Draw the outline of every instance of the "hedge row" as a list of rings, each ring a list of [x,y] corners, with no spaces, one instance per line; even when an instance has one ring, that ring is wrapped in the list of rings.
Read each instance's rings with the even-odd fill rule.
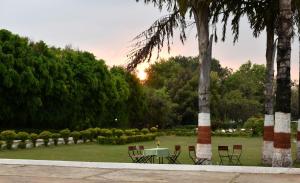
[[[156,134],[159,136],[172,136],[170,135],[179,136],[196,136],[197,134],[196,130],[192,129],[191,130],[183,129],[171,129],[167,130],[161,131]],[[224,132],[220,130],[215,130],[217,131],[212,131],[212,136],[230,137],[249,137],[253,136],[253,132],[251,130],[243,131],[238,130],[233,132]]]
[[[137,129],[129,129],[125,130],[119,129],[112,129],[90,128],[85,130],[79,131],[72,131],[72,132],[68,129],[61,130],[59,133],[52,133],[49,131],[44,131],[39,134],[33,133],[30,134],[26,132],[19,132],[17,133],[13,130],[8,130],[0,132],[0,147],[4,144],[1,140],[5,141],[6,147],[8,149],[12,149],[12,147],[14,140],[20,140],[18,148],[26,148],[26,140],[30,140],[34,147],[36,147],[36,143],[38,139],[43,139],[43,144],[47,147],[51,138],[53,141],[55,146],[58,146],[58,138],[63,138],[65,144],[69,144],[69,137],[73,137],[74,144],[77,144],[78,140],[82,140],[85,144],[86,140],[93,141],[99,136],[114,139],[114,138],[127,137],[126,142],[134,141],[133,139],[139,140],[148,137],[148,134],[153,135],[149,132],[155,133],[158,130],[153,126],[150,130],[145,128],[141,130]]]
[[[120,144],[126,144],[136,142],[151,141],[155,139],[156,138],[156,134],[147,134],[143,135],[139,135],[127,136],[124,135],[119,137],[115,136],[111,137],[98,136],[97,138],[97,142],[100,144],[109,144],[113,145]]]

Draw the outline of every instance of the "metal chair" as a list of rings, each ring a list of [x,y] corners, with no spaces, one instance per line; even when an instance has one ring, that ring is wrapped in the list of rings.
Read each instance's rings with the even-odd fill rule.
[[[233,151],[231,155],[231,160],[232,164],[237,165],[241,165],[240,159],[242,154],[242,145],[233,145]]]
[[[181,164],[178,159],[178,158],[181,153],[181,146],[179,145],[175,145],[175,148],[174,153],[169,155],[169,157],[167,157],[167,158],[169,162],[169,164]]]
[[[200,158],[202,159],[197,158],[195,148],[195,146],[189,146],[188,148],[189,152],[189,156],[191,160],[192,160],[195,165],[200,165],[204,163],[204,162],[208,160],[205,158]]]
[[[133,163],[144,163],[145,161],[145,157],[144,155],[139,153],[140,149],[139,151],[136,146],[128,146],[128,154]]]
[[[218,152],[220,160],[220,165],[224,165],[224,164],[223,160],[228,159],[228,161],[231,165],[231,156],[229,152],[228,146],[218,146]]]

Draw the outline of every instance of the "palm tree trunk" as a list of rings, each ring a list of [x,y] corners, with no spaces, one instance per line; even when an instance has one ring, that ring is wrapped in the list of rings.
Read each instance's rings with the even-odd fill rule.
[[[274,99],[273,101],[274,95],[273,89],[274,87],[274,62],[275,52],[274,33],[274,28],[271,24],[271,26],[267,26],[267,38],[266,59],[266,63],[267,69],[266,67],[265,89],[265,108],[264,129],[263,143],[262,158],[262,163],[265,165],[272,165],[273,146],[274,124],[274,111],[273,107]]]
[[[277,167],[288,167],[292,166],[291,147],[291,136],[290,134],[291,130],[290,126],[291,120],[291,91],[290,68],[291,40],[292,32],[293,34],[292,25],[292,21],[291,0],[279,0],[279,26],[278,35],[277,58],[277,78],[275,119],[274,134],[274,148],[273,155],[272,166]]]
[[[209,9],[208,5],[204,5],[199,8],[195,8],[193,11],[196,23],[198,36],[199,56],[199,84],[198,88],[199,102],[198,127],[198,133],[197,142],[196,155],[198,159],[208,159],[207,163],[211,162],[212,155],[211,140],[211,132],[210,109],[210,103],[209,99],[210,91],[210,80],[211,58],[211,53],[212,41],[213,40],[209,41]]]
[[[300,36],[299,38],[299,77],[298,92],[298,121],[297,136],[297,150],[296,161],[299,162],[300,162]]]

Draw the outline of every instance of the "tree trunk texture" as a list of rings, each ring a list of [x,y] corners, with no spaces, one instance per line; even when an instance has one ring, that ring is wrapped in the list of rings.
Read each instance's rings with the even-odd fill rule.
[[[292,21],[291,0],[279,0],[279,26],[278,35],[277,58],[277,78],[275,119],[274,134],[274,148],[273,155],[272,166],[277,167],[288,167],[292,166],[291,147],[291,137],[290,133],[291,131],[290,127],[291,119],[291,92],[290,69],[291,45],[291,37],[293,32],[292,27]]]
[[[211,141],[211,132],[210,109],[210,103],[209,99],[210,95],[210,76],[211,64],[211,60],[212,38],[209,42],[209,9],[208,5],[205,5],[200,8],[194,8],[194,11],[193,11],[196,23],[198,36],[199,56],[199,77],[198,94],[199,100],[198,129],[198,133],[197,142],[196,155],[198,159],[207,159],[207,164],[211,163],[212,154]]]
[[[274,124],[274,111],[273,107],[274,99],[274,61],[275,54],[276,44],[274,41],[274,27],[272,26],[267,26],[267,38],[266,59],[266,63],[267,69],[266,67],[265,88],[265,111],[264,126],[264,130],[262,156],[262,164],[267,165],[272,165],[273,147]]]
[[[296,151],[297,149],[296,158],[296,162],[298,162],[299,164],[300,160],[300,36],[299,38],[299,76],[298,91],[298,120],[297,135],[297,140]]]

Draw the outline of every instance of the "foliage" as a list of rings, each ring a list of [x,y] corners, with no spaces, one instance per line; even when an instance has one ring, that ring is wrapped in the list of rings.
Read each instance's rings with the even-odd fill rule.
[[[145,128],[144,128],[140,131],[144,134],[150,133],[149,129]]]
[[[87,140],[91,138],[91,132],[88,130],[82,130],[84,131],[80,131],[80,135],[84,143],[86,143]]]
[[[107,144],[114,145],[125,144],[138,142],[149,141],[153,141],[156,137],[156,135],[154,134],[150,134],[150,133],[148,134],[141,135],[125,136],[119,136],[121,137],[113,136],[109,137],[99,136],[97,138],[97,142],[100,144]]]
[[[120,137],[124,134],[123,130],[119,129],[115,129],[117,130],[114,130],[113,135],[119,137]]]
[[[29,140],[29,134],[26,132],[19,132],[18,134],[17,132],[16,139],[23,141],[21,142],[25,142],[28,138]]]
[[[31,133],[29,138],[30,138],[31,141],[33,145],[33,147],[36,147],[36,142],[39,137],[39,135],[35,133]]]
[[[39,138],[43,139],[44,144],[47,148],[49,141],[49,140],[52,136],[52,133],[48,131],[44,131],[39,134]]]
[[[53,133],[51,137],[53,141],[55,146],[59,145],[58,144],[58,141],[61,136],[61,134],[57,133]]]
[[[61,130],[60,133],[61,137],[64,139],[64,143],[67,144],[68,144],[68,140],[70,136],[70,132],[71,133],[69,129],[63,129],[65,130]]]
[[[25,149],[26,147],[26,141],[29,137],[29,134],[26,132],[19,132],[18,134],[17,132],[16,138],[19,140],[21,140],[21,142],[19,142],[18,147],[22,149]]]
[[[16,135],[15,131],[9,130],[5,130],[7,131],[2,131],[1,133],[1,137],[6,143],[6,147],[7,149],[11,149],[12,148],[13,140],[15,140],[16,136]]]
[[[74,132],[71,132],[70,136],[73,138],[74,144],[78,144],[77,143],[79,139],[81,134],[79,133],[81,132],[76,131],[72,131]]]
[[[0,30],[0,103],[1,107],[0,112],[0,127],[5,129],[10,128],[20,129],[24,128],[39,129],[53,129],[57,130],[67,128],[79,130],[85,129],[91,127],[136,127],[143,126],[144,100],[144,93],[141,84],[137,78],[132,74],[119,67],[115,67],[109,70],[103,60],[98,60],[91,53],[75,50],[69,47],[62,49],[53,47],[49,47],[43,42],[32,42],[27,39],[13,34],[6,30]]]
[[[244,127],[245,128],[252,131],[252,135],[255,136],[261,136],[263,133],[263,128],[264,122],[263,118],[257,118],[254,117],[250,118],[245,122]]]
[[[155,127],[151,127],[150,130],[150,132],[154,133],[158,131],[159,130]]]

